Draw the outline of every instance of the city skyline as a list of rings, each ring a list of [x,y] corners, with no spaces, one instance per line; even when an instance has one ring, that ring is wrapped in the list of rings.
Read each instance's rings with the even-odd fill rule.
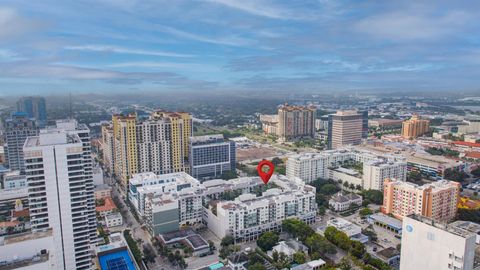
[[[135,1],[77,1],[73,3],[50,1],[40,3],[8,0],[0,4],[0,79],[3,86],[0,95],[25,94],[106,93],[140,91],[152,92],[170,90],[212,91],[279,90],[322,92],[329,91],[394,91],[476,91],[478,80],[476,75],[480,62],[478,47],[479,39],[475,34],[480,25],[475,19],[480,15],[477,3],[424,1],[420,3],[385,2],[339,3],[332,1],[301,1],[294,4],[278,1],[240,1],[222,0],[200,1],[176,1],[174,6],[167,2]]]

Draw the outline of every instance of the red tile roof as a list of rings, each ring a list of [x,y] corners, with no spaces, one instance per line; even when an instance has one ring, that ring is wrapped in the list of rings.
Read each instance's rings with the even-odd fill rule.
[[[471,152],[467,152],[465,156],[465,157],[470,158],[476,159],[480,159],[480,152],[473,151]]]
[[[460,141],[454,141],[453,143],[457,145],[459,145],[471,147],[475,147],[480,148],[480,143],[475,143]]]
[[[109,211],[113,210],[117,208],[113,201],[111,197],[106,197],[105,200],[105,204],[101,206],[97,206],[96,209],[97,212],[102,212]]]
[[[0,228],[10,227],[14,227],[20,224],[20,222],[16,221],[7,221],[3,222],[0,222]]]

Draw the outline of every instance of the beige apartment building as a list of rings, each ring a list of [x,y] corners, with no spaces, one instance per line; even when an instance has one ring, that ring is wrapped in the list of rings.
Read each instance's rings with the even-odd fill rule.
[[[448,222],[455,218],[457,211],[457,204],[459,197],[459,193],[461,185],[457,182],[442,180],[421,186],[411,183],[387,178],[384,182],[384,202],[381,211],[385,214],[391,214],[398,219],[402,219],[406,216],[413,214],[424,216],[439,222]]]
[[[403,122],[402,127],[402,135],[404,138],[411,139],[416,138],[428,132],[429,130],[429,120],[423,119],[419,119],[421,118],[417,115],[413,115],[410,119]]]
[[[298,139],[306,137],[313,138],[315,134],[315,118],[316,110],[314,107],[306,106],[294,106],[286,104],[279,106],[278,112],[278,128],[277,133],[280,138],[285,141],[289,141]]]

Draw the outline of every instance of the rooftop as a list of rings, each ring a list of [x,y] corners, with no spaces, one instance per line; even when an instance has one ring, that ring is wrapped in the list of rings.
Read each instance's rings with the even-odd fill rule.
[[[111,211],[112,210],[117,209],[117,208],[111,197],[107,197],[103,200],[105,201],[104,205],[96,207],[96,211],[99,212]]]
[[[342,203],[351,201],[361,199],[362,197],[356,194],[351,193],[345,194],[341,193],[343,192],[339,192],[337,193],[331,197],[330,201]]]
[[[376,255],[384,260],[388,260],[392,258],[400,255],[400,252],[396,249],[392,247],[390,247],[385,249],[384,249],[376,253]]]
[[[455,223],[457,222],[449,223],[437,222],[429,218],[423,216],[412,214],[407,217],[423,223],[434,227],[451,233],[458,236],[465,238],[476,236],[478,232],[471,231],[479,224],[471,223],[461,223],[463,222]]]

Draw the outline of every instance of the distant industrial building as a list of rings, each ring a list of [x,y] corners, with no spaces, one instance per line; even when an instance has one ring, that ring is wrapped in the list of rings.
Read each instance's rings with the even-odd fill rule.
[[[29,118],[34,118],[36,122],[37,126],[42,128],[46,126],[47,122],[47,115],[45,98],[41,97],[23,97],[17,101],[17,111],[26,113]]]
[[[7,119],[5,123],[5,130],[4,134],[5,140],[5,147],[4,147],[7,164],[10,170],[17,170],[24,174],[25,168],[23,150],[23,146],[27,138],[27,137],[34,136],[38,135],[38,129],[35,120],[29,117],[26,113],[22,112],[16,112],[11,115],[11,118]]]
[[[225,140],[222,134],[215,135],[210,135],[190,137],[189,153],[190,170],[190,174],[197,179],[204,179],[219,178],[223,174],[228,172],[234,175],[236,174],[236,153],[235,142],[231,141]]]

